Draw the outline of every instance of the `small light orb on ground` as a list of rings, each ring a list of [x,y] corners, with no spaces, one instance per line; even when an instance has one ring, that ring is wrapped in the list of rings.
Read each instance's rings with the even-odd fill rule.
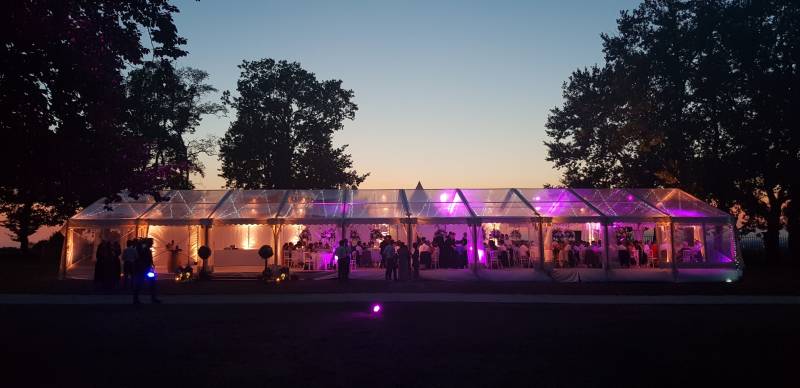
[[[382,309],[382,308],[380,304],[374,304],[371,309],[373,313],[379,313]]]
[[[732,283],[732,279],[728,278],[724,281],[727,283]]]
[[[155,273],[151,271],[147,273],[147,277],[149,278],[153,278],[155,277]]]

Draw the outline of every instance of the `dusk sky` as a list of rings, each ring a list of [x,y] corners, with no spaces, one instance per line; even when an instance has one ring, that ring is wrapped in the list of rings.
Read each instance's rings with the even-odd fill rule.
[[[358,172],[371,172],[361,188],[413,187],[419,179],[427,187],[535,187],[558,182],[558,172],[545,159],[544,126],[549,109],[561,103],[561,86],[573,70],[602,61],[600,33],[615,31],[615,21],[621,9],[632,9],[638,0],[482,2],[454,1],[347,2],[201,1],[185,0],[176,2],[182,12],[175,18],[180,34],[187,38],[189,55],[179,61],[179,65],[199,68],[210,72],[210,83],[218,89],[235,91],[241,61],[268,57],[296,61],[320,79],[341,79],[345,88],[354,90],[358,113],[335,138],[338,144],[348,144]],[[205,158],[206,177],[194,179],[198,188],[219,188],[224,184],[216,157]],[[234,115],[232,111],[226,118],[205,117],[197,135],[212,134],[221,138]]]
[[[427,187],[535,187],[558,182],[559,174],[545,158],[544,126],[549,109],[561,103],[561,87],[574,69],[602,61],[600,32],[614,33],[618,11],[638,6],[638,0],[579,1],[575,0],[503,2],[499,1],[309,2],[183,0],[174,2],[181,10],[175,20],[180,33],[187,38],[189,55],[178,62],[210,72],[210,83],[220,91],[210,98],[217,100],[223,90],[235,91],[240,61],[267,58],[297,61],[320,79],[342,79],[344,88],[353,89],[359,109],[354,120],[345,122],[345,129],[336,135],[337,144],[348,144],[357,171],[371,173],[361,188],[413,188],[419,180]],[[205,116],[196,136],[223,136],[235,113],[231,112],[225,117]],[[205,157],[206,178],[195,177],[196,188],[222,188],[217,157]],[[41,228],[30,241],[48,238],[57,228]],[[0,246],[14,245],[5,229],[0,234]]]

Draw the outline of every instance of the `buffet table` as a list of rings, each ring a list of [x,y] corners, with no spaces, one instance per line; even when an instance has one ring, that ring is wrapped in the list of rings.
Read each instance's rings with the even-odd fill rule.
[[[214,250],[211,257],[215,267],[222,266],[263,266],[265,261],[259,257],[257,249],[227,249],[225,250]]]

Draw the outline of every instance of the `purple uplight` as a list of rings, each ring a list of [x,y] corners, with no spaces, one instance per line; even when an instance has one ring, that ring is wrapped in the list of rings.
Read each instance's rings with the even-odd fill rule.
[[[382,308],[380,304],[374,304],[372,307],[372,312],[374,313],[378,313],[380,312]]]
[[[634,200],[634,196],[630,194],[628,194],[626,198],[627,198],[628,201],[632,201]]]

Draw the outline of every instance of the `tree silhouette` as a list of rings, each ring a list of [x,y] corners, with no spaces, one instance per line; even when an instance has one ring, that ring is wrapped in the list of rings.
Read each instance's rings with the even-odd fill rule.
[[[778,233],[785,219],[796,219],[796,213],[783,213],[798,189],[796,171],[800,155],[797,108],[800,104],[800,3],[786,0],[752,2],[730,1],[686,1],[660,0],[643,2],[635,11],[622,13],[617,22],[618,34],[602,36],[606,63],[574,72],[564,87],[564,105],[552,110],[547,122],[548,160],[564,171],[563,184],[593,186],[675,186],[696,193],[723,209],[743,218],[746,228],[764,228],[768,259],[779,258]],[[791,240],[800,238],[794,231]]]
[[[178,34],[171,15],[179,10],[166,0],[116,1],[89,2],[74,0],[51,1],[21,0],[5,3],[0,17],[0,126],[7,145],[0,155],[0,210],[6,217],[4,225],[15,234],[22,250],[27,250],[29,236],[41,225],[57,223],[74,214],[77,208],[103,196],[113,196],[125,187],[136,193],[146,191],[151,181],[139,168],[148,156],[138,140],[125,137],[124,118],[123,70],[132,65],[140,64],[143,57],[151,52],[141,41],[142,32],[149,33],[153,56],[175,58],[186,54],[180,47],[185,41]]]
[[[217,90],[205,83],[209,74],[201,70],[190,68],[175,69],[169,60],[163,59],[158,61],[150,61],[129,73],[125,82],[127,115],[126,126],[128,136],[139,139],[146,149],[150,157],[141,168],[142,171],[152,171],[156,181],[152,183],[152,188],[193,189],[190,179],[192,173],[203,175],[203,167],[198,158],[199,153],[212,154],[215,143],[214,138],[188,141],[184,137],[189,134],[193,134],[203,115],[220,113],[224,110],[220,104],[201,101],[203,97]]]
[[[367,177],[353,170],[351,156],[345,152],[346,146],[335,148],[332,143],[333,133],[343,128],[343,120],[353,118],[358,107],[352,101],[353,91],[342,89],[340,80],[318,81],[314,74],[302,69],[299,63],[264,59],[255,61],[243,61],[237,87],[238,96],[234,97],[227,91],[222,98],[228,106],[236,110],[236,118],[220,142],[221,174],[229,187],[254,188],[335,188],[341,186],[357,187]]]

